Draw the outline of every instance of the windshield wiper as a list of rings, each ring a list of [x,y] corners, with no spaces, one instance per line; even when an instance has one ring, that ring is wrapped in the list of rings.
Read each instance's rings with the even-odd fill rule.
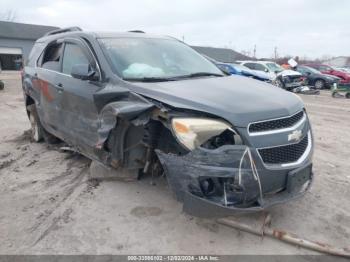
[[[197,73],[193,73],[185,75],[177,76],[173,78],[191,78],[205,76],[213,76],[222,77],[225,75],[221,74],[208,72],[195,72]]]
[[[170,81],[174,81],[177,79],[170,78],[154,77],[142,77],[140,78],[123,78],[123,80],[128,81],[145,82],[161,82]]]
[[[184,78],[191,78],[205,76],[215,76],[220,77],[224,76],[224,75],[216,73],[206,72],[198,72],[196,73],[195,73],[184,75],[169,77],[150,77],[132,78],[123,78],[123,80],[128,81],[147,82],[158,82],[175,81]]]

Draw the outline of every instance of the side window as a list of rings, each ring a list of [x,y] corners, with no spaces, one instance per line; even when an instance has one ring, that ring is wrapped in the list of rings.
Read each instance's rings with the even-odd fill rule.
[[[255,70],[261,71],[265,71],[266,69],[266,67],[264,65],[260,64],[255,64]]]
[[[330,71],[330,67],[326,66],[321,66],[323,65],[319,66],[319,70],[322,71]]]
[[[39,60],[41,60],[39,66],[41,66],[43,68],[55,71],[60,71],[60,63],[62,56],[62,44],[56,44],[56,43],[48,46],[45,51],[42,55]]]
[[[66,43],[64,50],[63,60],[62,67],[62,72],[66,74],[70,75],[72,70],[72,67],[77,64],[90,64],[89,60],[82,50],[78,45],[70,43]]]
[[[255,63],[244,63],[246,64],[242,64],[250,69],[255,70]]]

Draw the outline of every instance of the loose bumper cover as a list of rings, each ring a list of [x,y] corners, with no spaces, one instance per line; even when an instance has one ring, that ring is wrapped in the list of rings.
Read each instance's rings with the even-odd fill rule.
[[[247,212],[263,210],[268,207],[277,204],[302,196],[308,190],[311,185],[313,175],[311,161],[282,175],[286,176],[285,183],[283,188],[278,188],[276,192],[266,192],[263,185],[272,181],[267,181],[269,176],[262,176],[258,173],[267,171],[257,169],[253,154],[250,153],[255,149],[240,145],[226,145],[214,150],[199,148],[194,150],[183,156],[168,154],[158,150],[156,152],[166,174],[170,188],[175,194],[177,199],[182,202],[184,211],[189,214],[200,217],[222,217],[231,215],[235,212]]]

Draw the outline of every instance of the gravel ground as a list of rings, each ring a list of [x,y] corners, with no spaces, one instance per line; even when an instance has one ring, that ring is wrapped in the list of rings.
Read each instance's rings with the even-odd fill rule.
[[[172,196],[163,178],[157,178],[152,182],[150,177],[134,182],[124,182],[113,179],[109,179],[102,182],[92,179],[89,173],[90,160],[71,152],[61,152],[57,146],[50,146],[44,143],[31,143],[28,136],[29,124],[25,111],[19,74],[14,72],[3,72],[0,77],[5,83],[5,90],[0,92],[0,254],[176,254],[315,254],[314,252],[288,245],[273,239],[258,237],[219,225],[214,220],[194,218],[183,213],[180,205]],[[312,189],[301,199],[284,205],[271,208],[272,225],[306,238],[342,247],[349,247],[350,231],[350,100],[342,99],[332,99],[328,91],[324,91],[318,96],[301,96],[305,103],[312,123],[315,141],[314,167],[315,179]]]

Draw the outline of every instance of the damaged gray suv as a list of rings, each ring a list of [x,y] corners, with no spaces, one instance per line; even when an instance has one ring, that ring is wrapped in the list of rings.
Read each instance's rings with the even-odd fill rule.
[[[139,173],[165,174],[171,189],[179,200],[183,202],[185,211],[196,216],[214,217],[225,216],[237,211],[257,211],[302,195],[309,189],[312,179],[312,162],[313,142],[310,124],[302,101],[295,95],[266,83],[245,77],[225,75],[214,65],[187,45],[173,38],[146,34],[142,32],[110,33],[92,33],[81,31],[78,27],[53,31],[36,41],[23,74],[23,88],[27,112],[32,126],[32,134],[35,141],[45,140],[51,143],[58,139],[63,140],[85,156],[113,168],[127,170],[132,174]]]

